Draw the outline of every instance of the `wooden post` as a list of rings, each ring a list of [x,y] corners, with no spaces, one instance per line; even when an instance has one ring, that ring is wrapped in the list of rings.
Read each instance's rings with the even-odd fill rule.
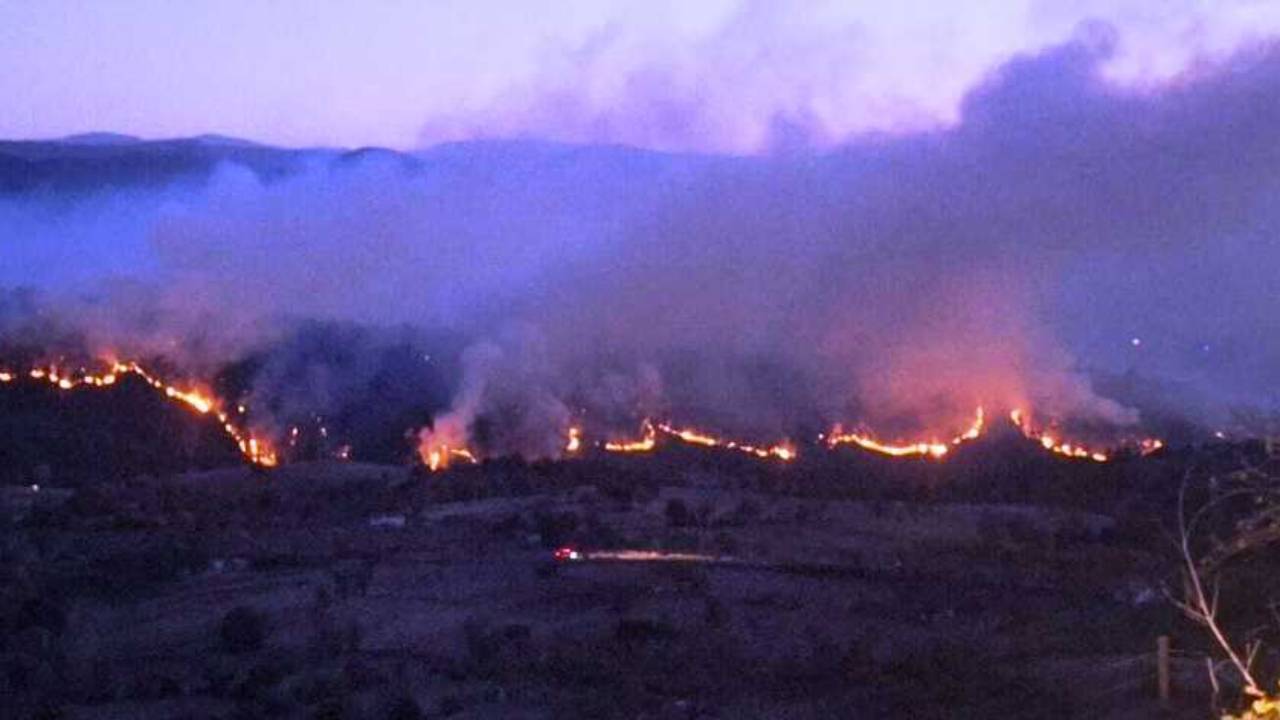
[[[1157,668],[1158,696],[1162,705],[1169,706],[1171,695],[1170,654],[1170,638],[1166,635],[1162,635],[1157,638],[1157,649],[1156,656]]]

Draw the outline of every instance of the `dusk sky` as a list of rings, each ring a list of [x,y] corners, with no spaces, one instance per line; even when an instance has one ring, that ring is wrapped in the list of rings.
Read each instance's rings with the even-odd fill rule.
[[[386,146],[410,150],[460,138],[517,137],[626,144],[661,149],[746,153],[769,149],[783,127],[789,141],[823,146],[873,131],[904,132],[952,125],[965,92],[1011,56],[1060,44],[1083,32],[1104,36],[1116,45],[1104,72],[1115,83],[1140,87],[1158,84],[1280,31],[1280,4],[1263,0],[1090,0],[1068,3],[1046,0],[771,2],[744,0],[566,0],[544,3],[504,0],[369,3],[123,0],[114,1],[0,1],[1,138],[45,138],[92,131],[112,131],[152,138],[218,133],[291,146]]]

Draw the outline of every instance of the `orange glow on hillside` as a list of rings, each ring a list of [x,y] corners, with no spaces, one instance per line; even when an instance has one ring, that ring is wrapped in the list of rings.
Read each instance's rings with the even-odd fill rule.
[[[434,472],[446,469],[457,462],[463,462],[469,464],[478,464],[478,459],[471,451],[465,448],[458,448],[447,446],[440,446],[425,451],[424,460],[429,470]]]
[[[642,425],[642,438],[634,441],[610,441],[605,443],[604,448],[607,452],[624,453],[640,453],[652,451],[656,445],[656,431],[654,426],[649,420],[645,420]]]
[[[1095,449],[1091,449],[1082,445],[1065,441],[1048,431],[1035,430],[1025,412],[1019,409],[1015,409],[1010,412],[1010,420],[1022,433],[1025,437],[1037,441],[1045,450],[1067,457],[1091,460],[1097,462],[1106,462],[1111,458],[1108,454]]]
[[[120,376],[131,374],[139,378],[169,399],[186,407],[200,415],[212,415],[216,417],[223,432],[233,440],[246,460],[254,464],[266,467],[273,467],[278,464],[278,456],[269,444],[237,425],[215,397],[194,389],[183,389],[162,380],[148,372],[135,362],[112,362],[108,371],[101,374],[94,374],[82,371],[78,373],[68,373],[61,371],[55,366],[31,369],[26,374],[30,379],[44,381],[62,391],[70,391],[82,388],[103,388],[115,385]],[[17,374],[7,371],[0,374],[0,382],[9,383],[17,379]]]
[[[645,420],[642,425],[642,436],[639,440],[605,442],[603,449],[608,452],[629,454],[651,452],[656,448],[658,433],[677,441],[691,445],[735,451],[765,459],[771,458],[789,461],[796,457],[796,452],[793,446],[783,443],[765,447],[713,435],[705,431],[688,428],[678,428],[668,423],[655,423],[650,420]]]
[[[705,432],[691,429],[678,429],[669,424],[663,423],[657,425],[658,430],[685,443],[736,451],[755,456],[763,459],[772,458],[789,461],[796,457],[796,451],[792,446],[782,443],[766,447],[758,446],[730,439],[716,437]]]
[[[985,413],[983,407],[976,408],[974,420],[968,428],[947,442],[936,440],[901,443],[888,443],[880,441],[867,432],[856,432],[844,433],[838,426],[826,438],[826,445],[833,448],[842,444],[854,444],[867,450],[892,457],[920,456],[939,459],[947,455],[951,447],[980,437],[985,428]]]

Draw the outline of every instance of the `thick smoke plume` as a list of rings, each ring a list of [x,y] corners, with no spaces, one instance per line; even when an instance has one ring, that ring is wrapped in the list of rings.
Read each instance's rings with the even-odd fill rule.
[[[267,174],[230,160],[205,177],[142,187],[28,191],[0,198],[0,224],[13,262],[0,271],[0,283],[37,286],[36,298],[1,305],[0,328],[10,343],[55,327],[79,336],[93,352],[165,354],[194,372],[247,360],[248,399],[275,412],[282,429],[302,414],[340,415],[398,375],[423,411],[424,438],[479,446],[493,454],[556,455],[572,422],[602,434],[632,432],[643,416],[660,415],[767,440],[864,423],[891,437],[964,428],[975,406],[1031,408],[1038,416],[1118,429],[1175,415],[1214,429],[1237,407],[1277,408],[1280,383],[1278,177],[1280,166],[1280,53],[1263,48],[1141,92],[1116,89],[1099,75],[1107,44],[1082,42],[1010,62],[968,95],[955,128],[897,137],[868,137],[834,150],[733,158],[509,141],[442,146],[413,157],[386,152],[304,153],[289,173]],[[299,327],[318,322],[365,330],[327,334],[316,352],[298,356]],[[395,374],[354,356],[403,347]],[[32,283],[23,274],[40,261],[55,263]]]

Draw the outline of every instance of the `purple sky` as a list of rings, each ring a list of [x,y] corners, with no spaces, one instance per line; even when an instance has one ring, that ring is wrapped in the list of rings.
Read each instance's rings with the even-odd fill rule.
[[[1110,80],[1128,84],[1165,83],[1189,68],[1280,31],[1280,3],[1257,0],[1083,0],[994,0],[942,4],[934,0],[774,2],[743,0],[568,0],[540,3],[512,0],[359,3],[225,0],[10,1],[0,2],[0,138],[35,138],[107,130],[158,138],[216,132],[287,145],[382,145],[410,149],[446,140],[493,136],[622,143],[656,148],[742,153],[766,149],[783,138],[822,146],[871,131],[909,131],[953,123],[963,94],[1010,56],[1061,43],[1094,19],[1113,28],[1116,50],[1105,70]]]

